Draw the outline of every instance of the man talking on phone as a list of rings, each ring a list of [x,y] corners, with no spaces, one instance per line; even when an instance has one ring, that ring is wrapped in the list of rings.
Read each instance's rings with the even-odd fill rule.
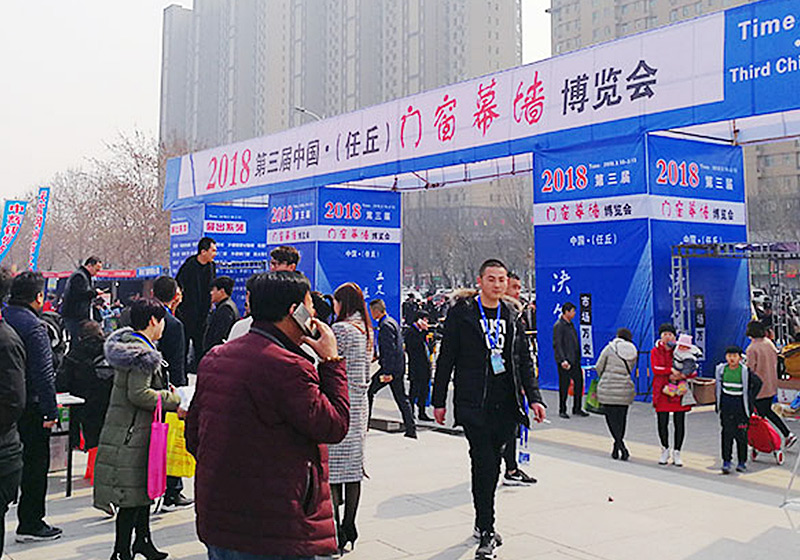
[[[340,442],[349,430],[349,401],[345,365],[331,327],[314,317],[309,280],[298,272],[281,271],[257,274],[248,280],[253,324],[248,334],[211,349],[200,363],[196,390],[186,421],[187,448],[197,459],[195,492],[198,536],[208,548],[209,559],[280,558],[293,559],[327,557],[337,551],[328,470],[328,444]],[[311,327],[320,333],[316,339],[305,336],[308,325],[299,324],[295,312],[305,306]],[[319,359],[315,369],[311,356],[301,349],[301,344],[309,346]]]
[[[371,316],[378,324],[378,360],[381,368],[372,378],[368,391],[370,418],[375,394],[388,384],[391,389],[393,397],[402,416],[405,429],[405,437],[417,439],[416,426],[411,405],[406,393],[403,379],[405,372],[405,358],[403,346],[402,332],[397,322],[387,314],[385,303],[382,299],[373,299],[369,304]]]

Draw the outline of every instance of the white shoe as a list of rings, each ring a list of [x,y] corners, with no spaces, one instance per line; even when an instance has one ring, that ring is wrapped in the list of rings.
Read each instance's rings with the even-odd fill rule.
[[[670,458],[670,449],[668,448],[662,448],[662,451],[661,456],[659,460],[659,464],[662,465],[666,465],[668,462]]]
[[[675,450],[673,454],[673,465],[677,467],[682,467],[683,463],[681,457],[680,450]]]

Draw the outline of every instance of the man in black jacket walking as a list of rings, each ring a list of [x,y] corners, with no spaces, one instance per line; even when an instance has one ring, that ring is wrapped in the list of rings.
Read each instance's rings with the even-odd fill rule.
[[[9,305],[3,313],[4,318],[24,343],[26,355],[26,405],[18,424],[19,435],[23,445],[23,465],[21,483],[21,494],[17,511],[19,523],[16,533],[16,541],[21,542],[52,540],[60,537],[63,531],[44,522],[47,487],[47,476],[50,464],[50,433],[57,420],[57,409],[52,351],[47,330],[40,317],[44,301],[44,278],[41,273],[26,271],[15,277],[12,283]]]
[[[517,311],[502,300],[507,288],[507,269],[501,261],[492,258],[482,264],[477,281],[481,292],[469,291],[458,295],[447,316],[435,375],[433,399],[435,420],[440,424],[445,424],[447,393],[454,370],[454,387],[455,423],[463,426],[470,448],[473,502],[476,514],[475,534],[480,540],[475,559],[482,560],[495,557],[495,548],[503,542],[495,530],[494,500],[500,469],[501,453],[520,422],[529,427],[529,420],[522,407],[521,396],[523,390],[536,421],[545,420],[545,409],[533,370],[531,358]]]
[[[204,337],[203,355],[214,346],[222,344],[226,341],[235,322],[239,320],[240,316],[237,306],[231,298],[235,284],[234,278],[222,276],[215,279],[212,283],[210,293],[214,309],[209,316],[208,323]]]
[[[581,365],[581,354],[578,334],[572,321],[576,314],[575,304],[568,302],[562,306],[562,314],[554,325],[553,336],[554,357],[558,368],[559,384],[559,416],[568,420],[567,407],[568,391],[571,380],[574,384],[573,397],[573,415],[585,417],[589,415],[582,410],[582,400],[584,380]]]
[[[26,357],[24,345],[14,330],[0,315],[0,557],[3,556],[5,529],[5,517],[9,504],[16,500],[20,482],[23,464],[22,455],[22,446],[17,427],[17,423],[21,416],[25,407],[25,363]],[[11,273],[3,267],[0,271],[0,301],[4,300],[11,282]]]
[[[185,349],[187,353],[187,371],[196,372],[196,368],[203,351],[203,337],[205,332],[207,317],[211,306],[210,289],[212,283],[216,277],[216,267],[214,261],[217,250],[215,240],[209,237],[203,237],[198,243],[197,254],[187,258],[176,275],[176,279],[182,291],[183,299],[176,311],[176,315],[184,325],[185,331]],[[189,361],[190,340],[193,348],[193,360]]]
[[[69,278],[66,284],[60,311],[66,327],[73,341],[79,338],[81,322],[85,320],[94,320],[91,309],[91,304],[100,293],[94,286],[93,279],[102,269],[103,263],[97,256],[90,256],[85,260],[84,265],[78,268]]]
[[[376,299],[369,302],[371,316],[379,324],[378,339],[378,355],[380,370],[373,376],[368,391],[370,418],[375,394],[388,384],[391,389],[393,397],[401,413],[405,429],[405,437],[417,439],[416,427],[410,403],[406,393],[404,384],[405,362],[402,333],[397,322],[387,314],[385,303],[382,299]]]

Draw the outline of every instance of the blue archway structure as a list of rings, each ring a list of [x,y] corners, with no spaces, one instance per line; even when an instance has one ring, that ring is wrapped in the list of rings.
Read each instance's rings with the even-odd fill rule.
[[[167,162],[164,208],[173,210],[173,246],[188,251],[201,230],[225,238],[235,259],[263,258],[270,246],[283,242],[306,243],[308,272],[324,290],[346,277],[370,284],[373,294],[379,289],[395,310],[400,301],[400,191],[468,181],[479,169],[501,174],[533,171],[541,384],[552,389],[556,384],[548,326],[565,300],[579,304],[584,357],[589,364],[619,326],[631,327],[638,346],[650,347],[657,323],[670,320],[669,246],[681,243],[746,242],[745,180],[741,144],[800,136],[800,1],[764,0],[743,6],[309,124],[275,134],[190,154]],[[694,335],[706,351],[707,365],[720,360],[723,346],[740,341],[748,312],[748,272],[746,263],[711,262],[693,273]],[[236,207],[214,204],[270,194],[270,209],[256,226],[241,226]],[[639,390],[646,390],[648,379],[641,375]]]

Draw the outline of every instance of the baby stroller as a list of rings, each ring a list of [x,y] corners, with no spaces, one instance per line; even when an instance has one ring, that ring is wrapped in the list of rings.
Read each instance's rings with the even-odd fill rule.
[[[784,453],[781,447],[781,437],[772,425],[764,418],[756,414],[750,416],[748,435],[748,443],[751,447],[751,457],[754,462],[759,453],[772,453],[774,456],[778,465],[782,465],[784,461]]]

